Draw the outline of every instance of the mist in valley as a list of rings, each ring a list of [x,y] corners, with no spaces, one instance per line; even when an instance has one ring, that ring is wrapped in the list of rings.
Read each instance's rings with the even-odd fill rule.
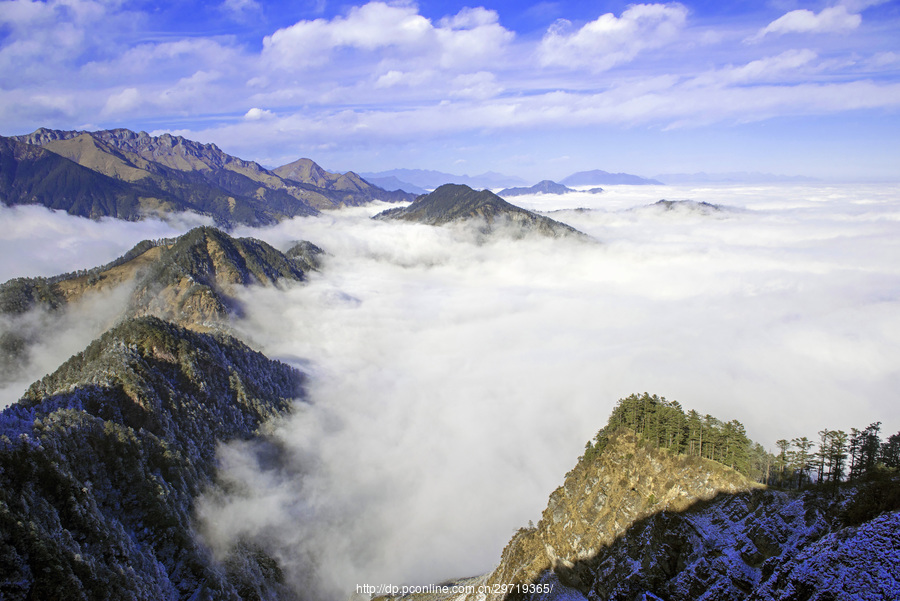
[[[345,597],[356,584],[432,582],[490,571],[516,528],[538,520],[550,494],[606,419],[618,398],[644,390],[678,400],[687,408],[744,423],[750,436],[772,450],[776,439],[815,435],[822,428],[862,427],[880,419],[886,432],[895,432],[900,424],[892,393],[900,382],[899,200],[894,189],[837,187],[707,188],[619,187],[598,195],[535,196],[514,199],[522,206],[543,211],[591,235],[597,242],[540,238],[480,240],[471,230],[374,221],[368,218],[382,207],[365,207],[238,233],[259,236],[284,249],[295,239],[309,239],[329,252],[322,271],[304,284],[282,290],[256,288],[246,291],[247,318],[236,327],[250,344],[311,374],[308,400],[274,432],[280,462],[273,468],[270,453],[235,444],[222,450],[223,471],[244,492],[201,502],[201,529],[219,549],[244,538],[264,541],[303,588],[317,587],[327,597]],[[679,203],[670,209],[652,204],[661,198],[717,202],[721,209]]]
[[[124,254],[141,240],[173,237],[184,233],[193,227],[212,224],[209,218],[194,214],[175,214],[164,220],[154,219],[132,222],[110,219],[93,220],[75,217],[38,206],[7,207],[0,204],[0,220],[5,226],[0,233],[0,284],[15,278],[48,277],[104,265]],[[7,353],[0,362],[0,409],[19,399],[31,383],[56,370],[59,365],[115,324],[124,308],[131,290],[131,282],[124,282],[121,286],[87,294],[77,301],[52,310],[38,306],[22,314],[0,314],[0,339],[9,340],[15,338],[25,343],[18,353]]]
[[[359,584],[432,582],[490,571],[515,529],[538,519],[549,497],[621,397],[643,390],[680,401],[688,409],[745,424],[749,436],[772,450],[776,439],[811,436],[824,427],[847,430],[881,420],[883,433],[900,429],[895,393],[900,385],[900,204],[896,187],[851,186],[708,187],[620,186],[598,194],[518,197],[512,201],[578,228],[596,240],[496,237],[485,240],[468,227],[438,227],[371,220],[382,204],[323,213],[320,217],[292,219],[270,228],[240,228],[232,234],[260,238],[285,251],[296,240],[307,239],[328,251],[321,271],[299,285],[248,289],[241,296],[246,315],[234,328],[246,343],[309,374],[307,397],[273,427],[267,441],[224,445],[220,451],[222,488],[204,495],[197,504],[197,531],[221,557],[239,540],[255,541],[277,556],[291,582],[330,598],[345,598]],[[21,251],[22,263],[4,267],[6,276],[50,274],[100,264],[122,254],[143,238],[171,236],[182,227],[156,222],[88,222],[53,213],[54,234]],[[721,211],[684,203],[668,207],[652,204],[661,199],[717,203]],[[88,263],[72,267],[70,248]],[[4,218],[25,220],[31,214],[6,212]]]

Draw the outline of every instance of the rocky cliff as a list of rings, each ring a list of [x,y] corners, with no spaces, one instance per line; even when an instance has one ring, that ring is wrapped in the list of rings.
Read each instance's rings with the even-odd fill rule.
[[[757,486],[740,474],[713,461],[684,455],[674,455],[646,444],[633,432],[624,428],[612,434],[604,450],[587,459],[583,458],[566,477],[564,484],[551,494],[548,505],[536,527],[520,530],[505,548],[499,566],[486,581],[491,586],[538,582],[547,571],[563,575],[566,582],[577,582],[581,575],[583,562],[618,539],[636,522],[664,510],[681,511],[698,501],[710,499],[722,492],[733,493],[752,489]]]

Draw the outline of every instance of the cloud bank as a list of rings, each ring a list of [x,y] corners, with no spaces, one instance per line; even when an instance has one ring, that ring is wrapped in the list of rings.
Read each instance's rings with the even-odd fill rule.
[[[850,429],[881,419],[885,433],[900,429],[893,393],[900,384],[900,235],[900,203],[893,188],[738,188],[621,187],[596,195],[537,196],[518,199],[523,205],[542,210],[602,240],[600,245],[548,240],[498,240],[478,246],[466,230],[370,221],[366,208],[286,222],[273,229],[246,231],[282,247],[303,237],[330,251],[324,269],[306,284],[285,290],[261,289],[247,291],[247,320],[238,325],[244,337],[269,354],[295,364],[312,374],[308,401],[274,431],[269,444],[228,445],[221,450],[223,476],[235,494],[210,493],[199,505],[198,530],[219,551],[243,537],[259,541],[278,557],[297,586],[334,597],[348,595],[356,584],[430,582],[488,571],[515,529],[539,517],[547,499],[621,396],[645,390],[681,401],[686,407],[745,423],[750,436],[772,449],[775,439],[811,435],[824,427]],[[706,213],[646,206],[661,198],[685,198],[729,205],[735,210]]]

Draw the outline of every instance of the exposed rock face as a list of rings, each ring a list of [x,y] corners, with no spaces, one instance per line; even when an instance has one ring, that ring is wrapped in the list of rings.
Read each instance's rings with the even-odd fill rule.
[[[301,395],[301,376],[295,370],[258,354],[231,337],[195,333],[152,317],[123,322],[28,390],[23,400],[0,413],[0,597],[7,599],[291,599],[294,595],[284,587],[278,565],[258,549],[243,546],[221,565],[191,535],[192,500],[213,481],[217,441],[254,436],[265,421],[288,410],[293,399]]]
[[[127,220],[137,219],[140,215],[141,197],[148,192],[134,186],[77,164],[48,150],[12,139],[0,137],[0,202],[7,205],[35,204],[81,216],[93,218],[109,216]]]
[[[553,237],[566,236],[587,237],[581,232],[567,225],[513,205],[488,190],[476,191],[464,185],[445,184],[429,194],[421,196],[408,206],[391,209],[378,214],[374,218],[384,220],[393,219],[417,222],[432,225],[441,225],[470,221],[478,221],[482,233],[488,234],[501,229],[516,236],[532,233]]]
[[[637,521],[666,509],[681,510],[700,500],[710,499],[720,492],[732,493],[753,489],[756,485],[737,472],[709,460],[679,455],[646,447],[631,430],[622,429],[612,434],[604,451],[587,461],[582,460],[567,476],[564,484],[553,493],[537,527],[520,530],[505,548],[498,568],[488,578],[488,585],[536,583],[547,570],[569,574],[582,562],[612,543]]]

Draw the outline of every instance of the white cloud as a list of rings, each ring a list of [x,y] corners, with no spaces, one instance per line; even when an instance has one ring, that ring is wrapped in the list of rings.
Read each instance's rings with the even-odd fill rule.
[[[691,80],[687,85],[692,86],[721,86],[771,81],[786,76],[796,75],[797,70],[808,65],[817,58],[817,54],[808,48],[800,50],[789,50],[775,56],[759,59],[740,66],[730,66],[707,73],[699,75]]]
[[[623,81],[598,92],[556,91],[530,95],[497,95],[503,80],[495,81],[488,75],[464,77],[448,81],[454,85],[445,92],[448,100],[410,107],[363,110],[342,110],[312,113],[307,111],[281,115],[252,129],[245,124],[228,125],[188,134],[237,148],[251,139],[266,139],[268,145],[289,144],[300,138],[305,144],[388,143],[403,139],[454,135],[475,131],[516,131],[540,128],[582,128],[648,124],[666,127],[696,127],[713,123],[736,123],[761,120],[780,115],[825,115],[863,109],[900,109],[900,84],[861,80],[831,83],[794,83],[793,73],[815,68],[815,54],[808,50],[794,51],[686,78],[667,76]],[[452,87],[471,96],[453,96]],[[396,75],[395,86],[404,78]]]
[[[39,82],[43,79],[56,76],[76,66],[87,56],[107,53],[114,54],[118,47],[116,40],[131,29],[137,17],[120,6],[118,2],[101,2],[90,0],[50,0],[46,2],[23,0],[0,0],[0,25],[5,25],[4,38],[0,47],[0,78],[6,86],[28,82]]]
[[[265,119],[269,119],[275,116],[271,111],[254,107],[248,110],[246,114],[244,115],[244,119],[250,121],[257,121]]]
[[[392,69],[381,75],[375,80],[374,87],[380,89],[393,88],[397,86],[414,87],[420,86],[433,82],[438,75],[435,71],[428,70],[411,72],[406,72]]]
[[[370,221],[371,207],[287,222],[268,230],[243,230],[239,234],[260,236],[283,248],[294,239],[310,239],[330,252],[324,271],[291,290],[259,289],[247,291],[248,320],[240,326],[246,336],[271,355],[303,366],[311,375],[308,404],[302,404],[274,434],[282,464],[265,466],[251,445],[228,446],[221,455],[223,472],[247,492],[199,502],[200,529],[224,547],[239,535],[255,537],[279,556],[290,581],[327,589],[327,598],[345,598],[348,587],[365,582],[428,583],[490,570],[515,528],[537,519],[549,496],[620,397],[647,389],[702,412],[744,422],[750,435],[771,448],[777,439],[808,435],[825,427],[847,429],[882,419],[885,433],[900,428],[892,393],[900,383],[900,273],[897,244],[900,209],[895,190],[871,187],[755,188],[612,187],[598,197],[584,194],[522,198],[545,209],[593,206],[596,210],[553,215],[602,239],[602,246],[545,240],[495,241],[475,246],[466,230]],[[678,211],[626,210],[655,202],[661,197],[703,200],[750,209],[713,217]],[[307,557],[316,557],[316,574],[308,573]]]
[[[221,6],[222,10],[232,18],[238,21],[246,20],[250,15],[262,13],[262,6],[255,0],[225,0]]]
[[[833,33],[849,31],[858,28],[863,19],[859,14],[852,12],[844,4],[826,8],[818,13],[805,9],[794,10],[787,13],[769,24],[747,41],[757,41],[769,34],[780,35],[791,33]]]
[[[603,71],[632,60],[643,51],[664,46],[676,40],[686,22],[688,11],[681,3],[665,4],[646,4],[630,5],[619,18],[611,13],[605,14],[570,34],[571,23],[563,20],[550,29],[541,42],[538,52],[540,63],[545,66],[584,67],[594,71]]]
[[[496,76],[492,73],[482,71],[477,73],[457,75],[453,80],[451,88],[451,95],[458,98],[485,99],[496,96],[502,92],[502,87],[498,84]]]
[[[110,96],[101,112],[105,115],[115,115],[119,113],[126,113],[135,109],[141,104],[142,98],[141,94],[136,87],[131,87],[120,91]]]
[[[484,61],[496,57],[514,35],[499,25],[496,12],[483,9],[464,9],[456,15],[443,20],[437,28],[411,5],[393,5],[380,2],[370,2],[360,7],[353,7],[345,17],[299,22],[291,26],[277,31],[264,39],[263,60],[265,64],[289,71],[325,64],[340,49],[349,49],[371,54],[380,51],[381,55],[371,57],[376,63],[386,59],[409,60],[417,63],[423,60],[436,58],[441,65],[447,68],[465,66],[472,60]]]

